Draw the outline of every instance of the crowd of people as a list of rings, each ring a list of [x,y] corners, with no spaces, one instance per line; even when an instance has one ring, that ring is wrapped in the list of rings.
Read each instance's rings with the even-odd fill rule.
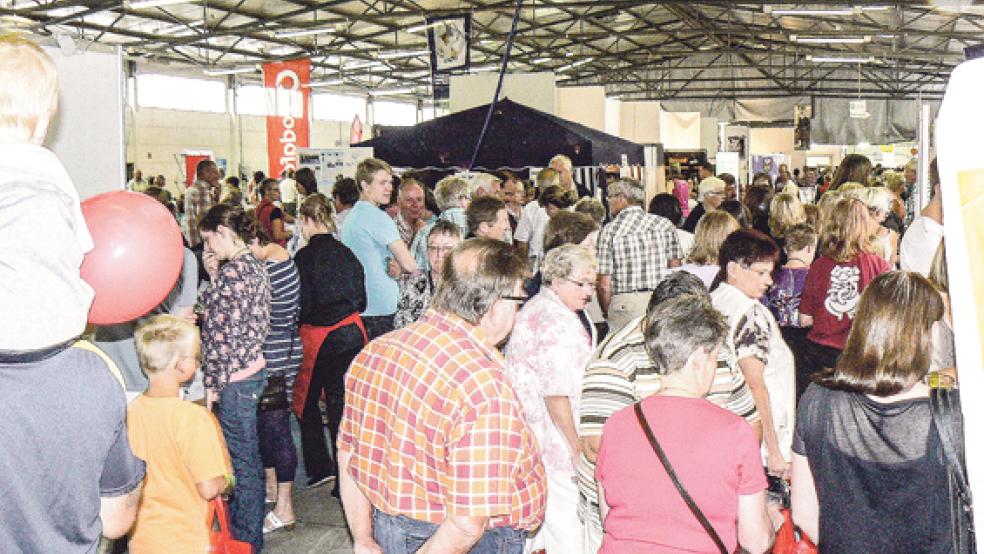
[[[707,165],[695,190],[671,175],[667,191],[649,199],[641,182],[623,177],[606,182],[597,196],[574,181],[572,160],[559,154],[528,183],[515,176],[447,176],[431,187],[418,174],[397,175],[384,160],[369,158],[322,195],[311,171],[300,169],[277,180],[257,173],[241,193],[238,181],[222,184],[214,161],[198,163],[195,181],[176,203],[136,175],[127,188],[156,198],[180,220],[185,243],[182,273],[164,303],[136,322],[84,330],[92,292],[77,270],[91,242],[74,187],[55,157],[41,146],[58,98],[54,67],[48,55],[26,40],[0,38],[0,88],[18,110],[0,114],[0,184],[3,221],[0,244],[17,272],[2,289],[0,352],[0,468],[17,468],[0,487],[0,551],[93,552],[103,535],[132,552],[208,552],[210,501],[228,497],[233,536],[262,552],[265,534],[293,530],[297,517],[291,500],[300,458],[310,487],[328,484],[341,502],[357,553],[521,553],[768,552],[788,506],[796,524],[826,552],[954,552],[949,475],[929,400],[929,380],[957,383],[947,289],[940,183],[931,169],[932,197],[925,207],[915,205],[913,168],[877,176],[864,156],[847,155],[830,178],[800,183],[783,167],[778,182],[758,174],[747,187]],[[300,457],[291,432],[292,418],[300,428]],[[43,226],[45,240],[27,245]]]

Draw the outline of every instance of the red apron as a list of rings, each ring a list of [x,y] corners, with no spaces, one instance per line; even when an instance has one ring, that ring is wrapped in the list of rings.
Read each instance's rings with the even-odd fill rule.
[[[306,401],[316,359],[323,343],[331,333],[341,328],[354,324],[361,330],[364,338],[364,344],[368,343],[367,334],[362,320],[358,312],[354,313],[335,324],[330,326],[300,325],[300,337],[302,344],[302,359],[299,371],[295,379],[293,388],[292,409],[298,418],[302,417]]]

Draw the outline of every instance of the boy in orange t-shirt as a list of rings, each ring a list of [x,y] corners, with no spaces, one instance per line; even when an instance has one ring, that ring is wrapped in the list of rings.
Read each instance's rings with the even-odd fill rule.
[[[197,329],[185,319],[160,314],[138,328],[135,339],[139,362],[149,381],[148,389],[128,406],[127,423],[129,440],[135,454],[146,461],[147,473],[136,522],[131,532],[129,547],[131,553],[158,552],[202,554],[209,551],[209,530],[207,526],[208,501],[223,492],[231,479],[231,468],[226,447],[218,423],[206,409],[180,398],[180,385],[193,377],[199,366],[200,341]]]

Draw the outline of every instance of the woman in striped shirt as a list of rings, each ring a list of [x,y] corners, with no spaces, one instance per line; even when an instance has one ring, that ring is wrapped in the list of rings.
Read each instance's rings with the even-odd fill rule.
[[[265,517],[263,532],[267,533],[282,528],[293,529],[295,518],[292,502],[292,488],[297,466],[296,448],[291,434],[289,404],[293,382],[300,364],[302,353],[297,323],[300,306],[300,282],[297,269],[285,248],[270,240],[260,225],[256,237],[249,246],[253,255],[264,264],[271,288],[270,329],[263,346],[263,354],[266,361],[267,385],[259,404],[258,427],[261,455],[266,474],[266,503],[276,505]]]

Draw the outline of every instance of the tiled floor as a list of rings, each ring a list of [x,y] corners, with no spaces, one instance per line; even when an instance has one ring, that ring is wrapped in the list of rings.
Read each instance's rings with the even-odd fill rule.
[[[295,509],[297,516],[297,523],[293,531],[280,530],[267,535],[264,554],[348,554],[352,553],[351,540],[345,522],[342,507],[338,500],[330,495],[331,485],[299,491],[294,494]]]
[[[331,485],[312,489],[307,489],[294,493],[294,509],[297,513],[297,524],[292,531],[275,531],[266,536],[266,545],[263,549],[264,554],[306,554],[310,553],[327,554],[351,554],[353,541],[349,538],[341,503],[331,495]]]

